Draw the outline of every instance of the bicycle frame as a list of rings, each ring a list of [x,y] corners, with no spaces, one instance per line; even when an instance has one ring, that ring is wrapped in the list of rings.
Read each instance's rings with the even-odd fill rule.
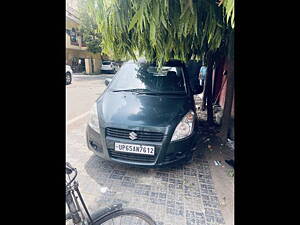
[[[76,209],[79,207],[75,205],[74,200],[75,197],[73,192],[72,190],[68,190],[66,194],[66,202],[69,209],[69,214],[66,215],[67,219],[72,219],[74,224],[79,224],[81,221],[81,219],[78,212],[80,210]]]
[[[85,211],[91,223],[92,224],[93,224],[93,220],[92,217],[91,217],[89,212],[83,199],[79,189],[79,187],[78,189],[79,185],[77,181],[75,181],[74,184],[74,190],[77,194]],[[75,200],[77,201],[77,197]],[[77,203],[79,206],[78,202]]]
[[[69,213],[66,217],[66,219],[72,219],[74,224],[78,224],[86,222],[85,221],[85,217],[81,209],[78,199],[78,197],[90,221],[90,224],[93,224],[93,221],[88,210],[80,192],[78,182],[74,180],[77,174],[77,172],[71,182],[67,185],[66,190],[66,202],[68,206],[69,212]],[[78,214],[80,213],[81,215]]]
[[[103,217],[121,210],[123,210],[122,205],[121,203],[117,204],[98,210],[91,216],[88,210],[78,187],[78,182],[74,181],[74,184],[67,187],[66,194],[66,201],[70,212],[67,216],[67,219],[72,219],[73,223],[76,224],[83,224],[87,221],[85,221],[85,217],[81,210],[81,208],[77,199],[78,197],[89,219],[89,221],[88,225],[92,225],[96,222]],[[81,216],[79,214],[80,212]]]
[[[104,217],[117,212],[123,210],[122,205],[121,203],[112,205],[103,209],[97,210],[95,213],[94,211],[92,217],[90,214],[83,199],[79,189],[79,184],[75,179],[77,175],[77,170],[74,168],[69,168],[67,173],[70,181],[66,183],[66,202],[68,206],[69,212],[66,216],[66,220],[72,219],[74,225],[92,225],[96,223]],[[81,208],[78,197],[83,207],[88,218],[88,221],[86,218]],[[73,172],[75,172],[75,174],[71,180],[70,176],[69,175]]]

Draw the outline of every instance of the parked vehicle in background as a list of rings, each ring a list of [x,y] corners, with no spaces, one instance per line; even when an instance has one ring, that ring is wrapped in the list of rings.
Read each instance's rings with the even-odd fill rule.
[[[104,61],[102,62],[101,71],[105,72],[116,73],[116,72],[118,68],[118,67],[114,62],[110,61]]]
[[[101,158],[122,163],[151,167],[156,167],[190,161],[196,145],[195,135],[198,128],[197,124],[196,110],[193,95],[196,94],[189,81],[189,77],[184,63],[177,61],[167,62],[160,70],[156,65],[145,62],[128,62],[123,65],[111,81],[107,79],[104,84],[109,85],[104,92],[96,101],[92,109],[86,132],[88,148]]]
[[[66,65],[66,75],[65,79],[66,85],[68,85],[72,83],[72,76],[73,72],[70,66],[68,65]]]

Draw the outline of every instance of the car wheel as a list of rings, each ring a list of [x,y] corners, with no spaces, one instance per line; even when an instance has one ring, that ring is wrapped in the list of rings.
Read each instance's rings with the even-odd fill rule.
[[[71,73],[67,72],[66,75],[66,85],[67,85],[71,84],[72,80],[72,78]]]

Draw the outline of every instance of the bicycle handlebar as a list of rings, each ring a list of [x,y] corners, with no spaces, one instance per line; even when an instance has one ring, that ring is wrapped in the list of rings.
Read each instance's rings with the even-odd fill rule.
[[[71,168],[69,169],[74,170],[76,168],[72,167],[72,165],[68,162],[66,162],[66,167]]]
[[[73,172],[75,172],[75,174],[73,178],[65,185],[68,186],[74,181],[77,176],[77,172],[76,168],[72,167],[70,163],[66,162],[66,172],[68,175],[72,173]]]

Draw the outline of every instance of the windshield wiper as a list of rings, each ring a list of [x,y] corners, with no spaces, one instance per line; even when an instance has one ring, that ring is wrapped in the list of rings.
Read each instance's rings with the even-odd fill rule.
[[[142,93],[140,92],[146,93],[150,93],[151,91],[147,89],[123,89],[119,90],[113,90],[113,92],[135,92]]]
[[[183,92],[155,92],[152,94],[163,95],[184,95],[187,93]]]
[[[121,89],[119,90],[113,90],[113,92],[136,92],[140,94],[157,95],[184,95],[187,93],[183,92],[155,92],[148,89]]]

